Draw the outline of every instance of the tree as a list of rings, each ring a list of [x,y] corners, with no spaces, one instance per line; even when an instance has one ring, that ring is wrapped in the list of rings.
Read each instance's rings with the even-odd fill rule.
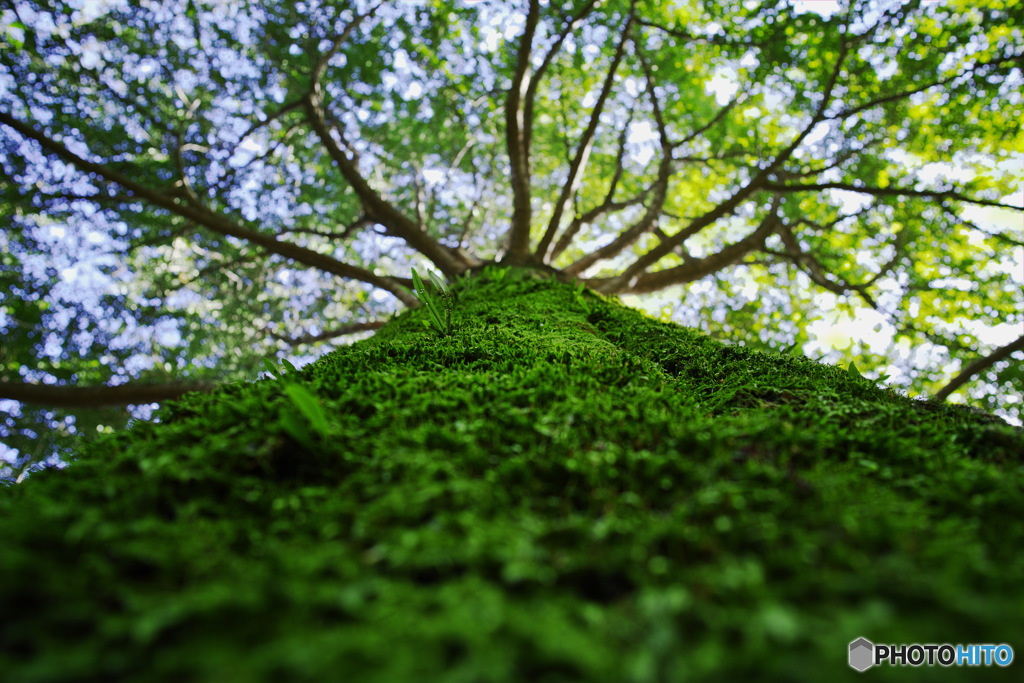
[[[894,350],[926,342],[989,376],[989,406],[1019,377],[967,328],[966,323],[1018,322],[1019,287],[989,261],[1021,243],[1013,231],[975,226],[960,209],[966,203],[999,208],[1015,177],[986,168],[1020,154],[1016,16],[1002,9],[900,6],[872,16],[860,5],[825,18],[778,5],[689,7],[585,3],[561,8],[439,5],[433,7],[277,9],[200,11],[190,4],[153,13],[62,14],[22,4],[5,14],[7,90],[3,109],[7,219],[17,229],[8,237],[6,397],[52,405],[97,405],[96,385],[171,374],[222,380],[251,374],[263,355],[378,327],[397,302],[414,304],[397,272],[418,253],[450,276],[489,260],[550,263],[606,292],[640,292],[700,280],[718,292],[689,295],[686,305],[710,304],[716,315],[688,319],[723,337],[767,347],[801,346],[819,312],[815,292],[831,292],[851,311],[857,299],[886,313],[900,339]],[[118,237],[89,267],[118,274],[91,306],[56,288],[68,257],[55,251],[51,236],[70,232],[81,240]],[[925,162],[953,162],[973,171],[960,185],[911,171]],[[119,388],[105,395],[113,404],[177,395],[181,387]],[[903,365],[903,385],[924,391],[940,385],[944,371]],[[131,339],[132,332],[158,323],[188,346]],[[84,395],[61,386],[19,386],[24,381],[86,384]],[[73,333],[71,350],[52,340],[56,331]],[[880,365],[880,357],[861,349],[861,367]],[[522,32],[497,30],[505,13]],[[948,310],[951,293],[968,318]],[[863,201],[844,200],[836,191],[855,191]]]
[[[1024,310],[1014,259],[1023,243],[1019,227],[1021,10],[1000,3],[859,2],[807,12],[783,2],[437,2],[202,5],[170,2],[149,8],[70,9],[22,1],[4,12],[0,130],[5,235],[3,396],[26,404],[8,403],[8,441],[24,451],[72,406],[63,430],[119,423],[115,416],[82,410],[102,404],[149,403],[216,382],[254,376],[262,358],[289,353],[315,357],[349,335],[378,328],[401,306],[414,306],[408,268],[432,266],[449,279],[490,262],[550,266],[604,294],[643,295],[662,291],[664,316],[754,348],[815,349],[830,361],[854,362],[906,390],[935,394],[959,368],[971,367],[975,400],[1014,419],[1019,411],[1021,341],[985,342],[986,327],[1019,328]],[[846,354],[813,343],[825,320],[840,325],[867,309],[889,340],[878,347],[842,339]]]
[[[969,206],[1009,212],[1019,150],[1020,12],[995,6],[858,4],[824,16],[777,3],[573,2],[559,6],[524,3],[162,5],[55,12],[25,2],[4,14],[0,127],[4,147],[5,387],[8,398],[66,406],[170,398],[155,416],[76,446],[74,468],[41,472],[0,492],[0,667],[12,680],[637,680],[838,680],[859,675],[836,663],[856,636],[892,642],[1013,643],[1020,639],[1023,432],[982,411],[907,398],[856,371],[880,360],[866,349],[849,355],[847,369],[772,350],[808,344],[821,292],[880,309],[907,339],[945,349],[970,372],[1012,381],[1019,341],[995,348],[961,332],[941,293],[956,290],[977,322],[1019,321],[1019,290],[1002,266],[1020,235],[966,212]],[[671,319],[702,298],[714,301],[695,330],[651,319],[611,299],[691,284]],[[300,369],[268,355],[376,330]],[[104,288],[67,291],[68,269],[105,273]],[[946,378],[920,369],[913,386],[931,390]],[[23,408],[22,419],[46,425],[55,414]],[[74,427],[113,420],[76,411]],[[1006,672],[971,667],[971,681]]]

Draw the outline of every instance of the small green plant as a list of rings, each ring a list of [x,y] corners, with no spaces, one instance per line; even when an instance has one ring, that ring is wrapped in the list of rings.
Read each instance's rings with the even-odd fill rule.
[[[280,361],[287,369],[287,373],[281,371],[268,359],[263,359],[263,364],[269,376],[281,382],[285,393],[294,409],[282,411],[279,418],[282,428],[298,442],[307,447],[312,447],[313,443],[308,427],[312,427],[314,432],[324,437],[329,436],[330,428],[327,416],[315,395],[303,386],[286,378],[298,372],[295,366],[285,358]]]
[[[488,281],[494,283],[499,283],[505,278],[509,271],[508,267],[492,267],[485,270],[485,275]]]
[[[427,287],[416,271],[412,268],[412,275],[414,286],[413,293],[425,307],[430,317],[430,321],[424,321],[424,325],[429,329],[434,328],[441,337],[451,334],[453,330],[451,320],[451,315],[454,299],[454,295],[445,283],[434,273],[428,271],[428,277],[437,294]],[[444,316],[442,319],[441,310],[442,304],[444,309]]]
[[[589,317],[591,311],[589,306],[586,302],[583,297],[584,284],[581,280],[577,280],[574,290],[574,296],[575,300],[584,310]]]
[[[862,374],[859,371],[854,362],[851,361],[848,367],[848,373],[852,378],[857,379],[864,379]]]
[[[264,358],[262,362],[267,373],[272,379],[279,379],[283,377],[285,373],[283,373],[278,369],[274,365],[269,359]],[[282,359],[281,362],[286,368],[289,374],[298,372],[291,362],[286,359]]]
[[[851,361],[848,367],[848,374],[853,378],[857,380],[862,380],[874,385],[884,386],[885,381],[889,379],[890,375],[881,375],[876,380],[872,380],[863,376],[860,372],[855,363]]]

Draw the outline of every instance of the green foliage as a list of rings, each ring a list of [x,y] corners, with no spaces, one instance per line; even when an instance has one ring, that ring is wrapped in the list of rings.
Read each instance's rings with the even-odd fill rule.
[[[236,381],[260,371],[260,359],[295,345],[314,356],[334,348],[327,324],[385,320],[399,309],[404,289],[378,280],[406,268],[382,243],[395,238],[421,253],[431,243],[470,270],[507,257],[510,186],[506,99],[520,50],[518,27],[532,3],[296,3],[287,1],[221,6],[171,0],[153,5],[101,3],[79,10],[26,1],[0,15],[0,115],[22,122],[54,143],[47,146],[0,122],[0,221],[3,225],[0,312],[5,343],[0,379],[89,384],[182,378]],[[1014,2],[815,3],[663,0],[574,2],[537,4],[536,76],[528,88],[531,245],[537,244],[557,205],[567,209],[560,230],[573,232],[549,266],[567,268],[636,227],[641,232],[617,255],[571,273],[592,288],[674,235],[687,238],[646,270],[693,268],[666,306],[719,339],[770,349],[815,343],[814,323],[838,309],[854,314],[877,302],[893,339],[888,348],[835,350],[831,360],[881,374],[894,365],[903,390],[933,394],[956,368],[992,351],[980,329],[1024,323],[1017,252],[1021,246],[1018,201],[1024,143],[1020,99],[1024,17]],[[126,418],[11,408],[4,439],[25,453],[42,426],[72,415],[90,428]],[[1019,353],[980,376],[971,398],[1016,416]],[[778,193],[783,227],[743,253],[723,254],[761,221]],[[310,123],[314,80],[326,124],[360,178],[348,177]],[[569,161],[582,151],[588,162],[571,197],[559,203]],[[129,178],[145,191],[130,191],[83,162]],[[325,260],[359,270],[364,280],[325,271]],[[413,233],[387,225],[397,215],[417,226]],[[607,81],[612,86],[601,112],[593,104]],[[460,268],[433,263],[453,283]],[[311,250],[306,260],[284,252],[297,245]],[[625,41],[616,73],[607,79],[620,42]],[[440,334],[450,334],[444,319],[427,323]],[[81,159],[56,155],[61,144]],[[581,139],[593,119],[593,139]]]
[[[333,352],[299,371],[302,386],[329,422],[331,438],[297,439],[280,416],[302,410],[281,382],[301,383],[293,369],[274,381],[240,383],[165,405],[158,417],[92,444],[73,468],[36,474],[20,486],[0,491],[0,614],[0,669],[10,681],[118,680],[151,682],[188,680],[515,681],[861,681],[845,662],[847,644],[860,635],[879,642],[1021,642],[1024,562],[1024,431],[955,406],[906,399],[851,376],[848,369],[722,344],[694,331],[655,321],[601,297],[588,297],[589,315],[577,303],[575,286],[517,274],[502,282],[459,283],[461,325],[445,338],[421,334],[426,307],[404,312],[373,338]],[[944,681],[1003,681],[1009,672],[995,667],[942,670]],[[935,669],[881,667],[870,674],[882,681],[932,681]]]

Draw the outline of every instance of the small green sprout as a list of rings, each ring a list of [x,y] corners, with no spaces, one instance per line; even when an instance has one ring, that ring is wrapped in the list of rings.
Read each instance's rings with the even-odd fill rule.
[[[851,361],[848,368],[848,373],[852,378],[857,379],[864,379],[862,374],[859,371],[854,362]]]
[[[854,380],[862,380],[871,384],[883,386],[886,381],[890,378],[890,375],[882,375],[875,380],[871,380],[863,376],[856,366],[855,363],[851,361],[848,368],[848,373]]]
[[[577,280],[574,290],[574,296],[575,300],[584,310],[588,316],[591,314],[591,310],[589,306],[586,302],[583,297],[584,284],[581,280]]]
[[[279,379],[284,377],[285,373],[281,372],[269,359],[265,358],[261,360],[266,372],[272,379]],[[297,370],[293,364],[286,359],[282,359],[281,362],[286,368],[289,374],[296,373]]]
[[[263,359],[263,364],[268,375],[276,380],[280,380],[291,405],[295,410],[284,410],[280,416],[280,423],[283,429],[298,442],[309,448],[313,445],[309,429],[323,437],[329,437],[330,427],[327,416],[315,395],[303,386],[287,379],[297,373],[295,366],[285,358],[281,362],[289,372],[283,373],[268,359]]]
[[[496,267],[492,267],[485,271],[486,278],[493,283],[499,283],[505,278],[509,271],[509,267],[504,267],[500,268]]]
[[[441,337],[452,334],[451,312],[455,296],[444,282],[434,273],[428,271],[428,277],[438,294],[433,293],[424,283],[416,271],[412,268],[412,275],[414,286],[413,293],[426,308],[430,318],[429,322],[423,322],[428,329],[434,328]],[[442,318],[440,307],[443,301],[444,317]]]

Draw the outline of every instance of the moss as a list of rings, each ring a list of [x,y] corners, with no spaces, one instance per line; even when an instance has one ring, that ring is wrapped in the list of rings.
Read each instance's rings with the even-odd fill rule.
[[[1024,635],[1024,477],[1022,432],[988,416],[909,399],[813,361],[725,346],[689,330],[661,323],[586,291],[581,305],[572,286],[540,274],[515,270],[456,282],[455,335],[439,339],[422,327],[423,311],[406,311],[368,340],[330,354],[292,376],[235,385],[164,406],[158,419],[86,445],[74,467],[35,475],[23,485],[0,490],[0,667],[7,681],[135,680],[258,681],[517,681],[856,680],[845,661],[847,644],[861,635],[876,642],[1020,642]],[[327,429],[315,430],[282,385],[297,381],[315,396],[328,418]],[[976,668],[943,670],[943,680],[1005,680],[1006,671]],[[870,674],[880,680],[923,680],[932,670],[881,667]]]

